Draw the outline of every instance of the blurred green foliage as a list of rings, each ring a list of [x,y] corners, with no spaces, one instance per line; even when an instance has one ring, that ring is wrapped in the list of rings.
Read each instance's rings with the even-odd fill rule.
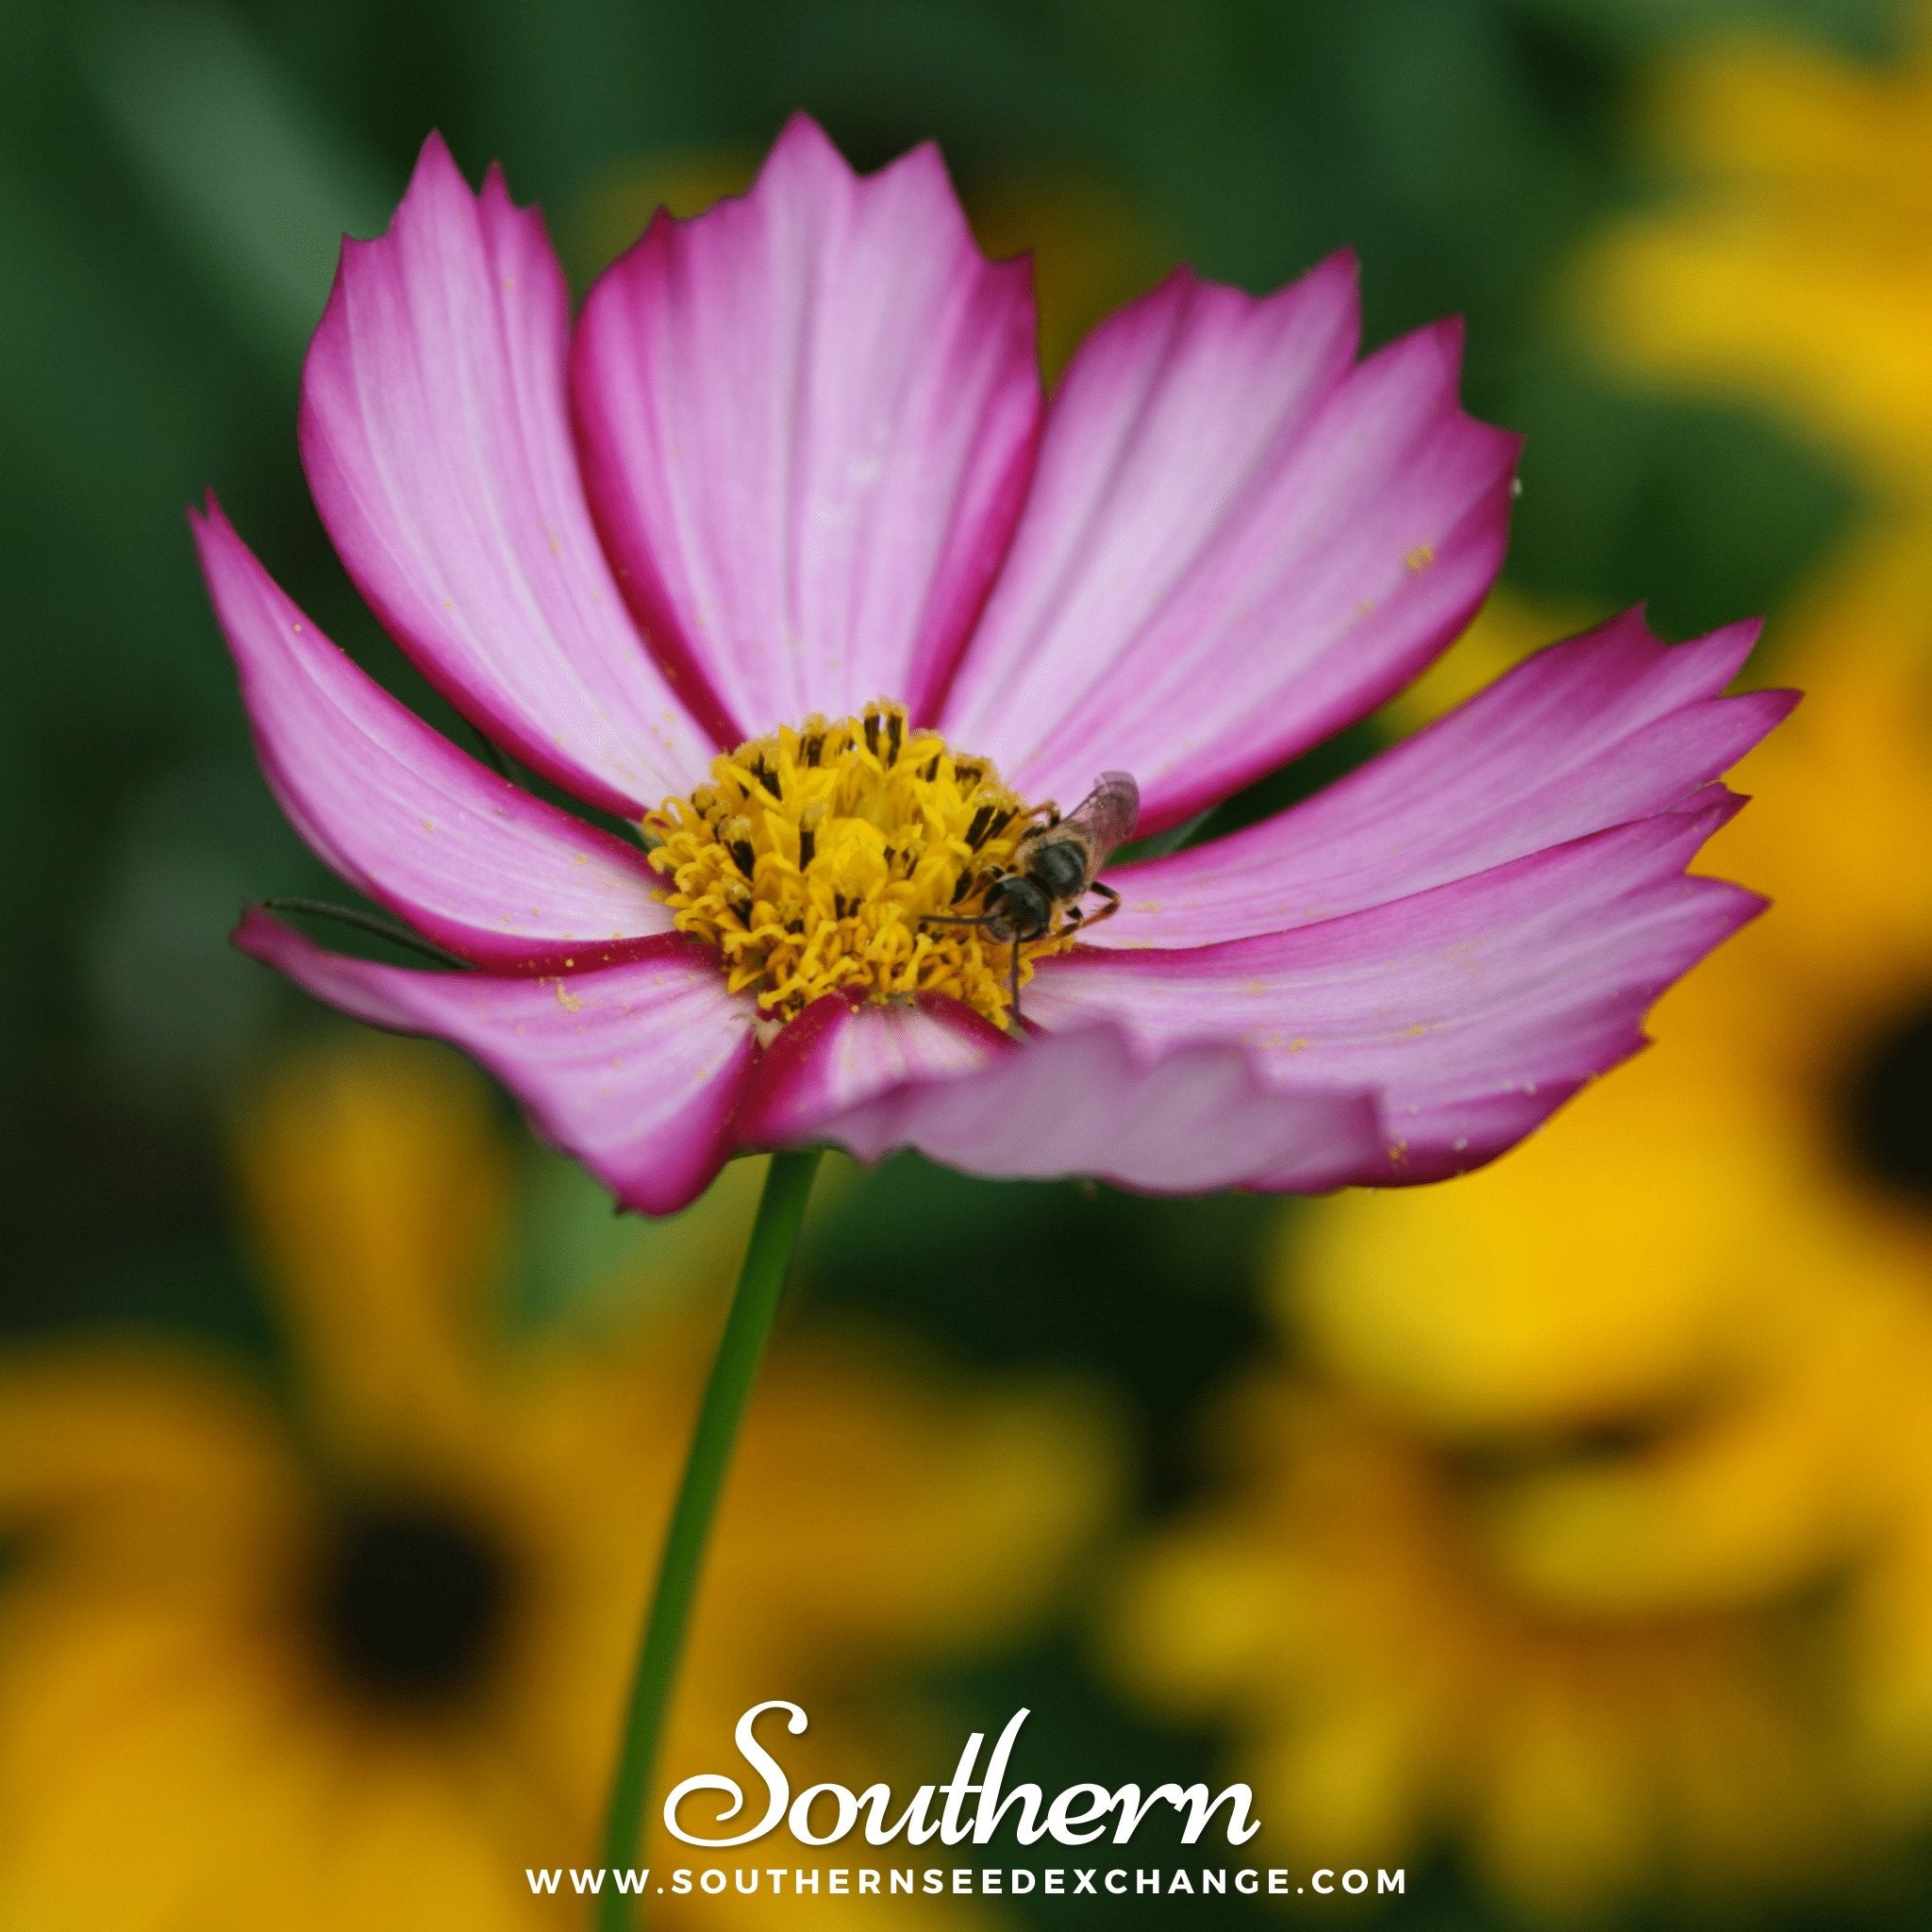
[[[1669,42],[1739,20],[1774,20],[1877,56],[1894,29],[1885,0],[335,0],[327,7],[9,0],[0,19],[0,857],[12,903],[0,933],[0,1194],[7,1218],[0,1325],[190,1323],[267,1349],[228,1231],[221,1142],[229,1097],[277,1035],[325,1023],[225,943],[243,894],[327,890],[257,775],[227,662],[196,579],[181,510],[210,483],[298,602],[399,690],[422,699],[334,565],[305,495],[293,445],[297,374],[341,231],[380,228],[427,128],[441,126],[471,175],[500,156],[515,192],[560,218],[615,167],[670,150],[757,153],[791,108],[807,107],[861,165],[937,135],[960,183],[1072,174],[1107,182],[1205,273],[1265,289],[1342,244],[1361,253],[1372,341],[1454,310],[1469,318],[1468,400],[1482,416],[1529,432],[1509,580],[1571,608],[1644,599],[1673,635],[1777,604],[1853,508],[1845,475],[1761,418],[1625,391],[1586,367],[1555,323],[1554,280],[1582,232],[1646,191],[1627,134],[1643,65]],[[808,1274],[819,1294],[908,1324],[969,1358],[1064,1362],[1107,1376],[1143,1420],[1145,1505],[1161,1508],[1189,1486],[1188,1425],[1202,1398],[1253,1345],[1254,1203],[1153,1204],[1065,1188],[993,1189],[899,1160],[846,1188],[820,1222]],[[1037,1703],[1042,1744],[1086,1776],[1148,1774],[1151,1745],[1053,1653],[958,1692],[970,1707]],[[625,1236],[574,1177],[532,1180],[557,1238],[527,1295],[541,1312]],[[1447,1878],[1404,1922],[1460,1925],[1474,1909]],[[911,1230],[935,1262],[908,1274]],[[1201,1741],[1166,1740],[1183,1767]]]

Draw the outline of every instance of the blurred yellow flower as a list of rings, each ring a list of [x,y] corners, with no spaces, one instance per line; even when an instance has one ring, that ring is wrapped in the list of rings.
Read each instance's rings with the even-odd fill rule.
[[[1665,68],[1652,115],[1653,150],[1691,177],[1692,192],[1611,233],[1589,262],[1576,288],[1576,307],[1593,339],[1630,368],[1780,403],[1860,461],[1890,490],[1922,500],[1932,482],[1932,358],[1924,352],[1932,308],[1932,7],[1911,7],[1912,46],[1904,61],[1862,67],[1763,29],[1709,42]]]
[[[502,1272],[509,1172],[480,1083],[438,1052],[365,1043],[284,1070],[239,1141],[243,1189],[293,1362],[287,1405],[205,1349],[72,1341],[0,1359],[0,1533],[19,1553],[0,1582],[0,1924],[43,1932],[216,1932],[556,1925],[559,1904],[531,1898],[525,1867],[589,1866],[630,1647],[704,1361],[712,1291],[729,1281],[750,1174],[648,1236],[640,1268],[661,1318],[623,1350],[509,1335],[490,1292]],[[906,1723],[882,1684],[921,1659],[1000,1641],[1034,1609],[1094,1524],[1108,1486],[1106,1441],[1085,1404],[1048,1388],[976,1392],[855,1345],[800,1337],[775,1349],[727,1495],[666,1763],[674,1776],[727,1760],[737,1713],[773,1694],[802,1701],[815,1720],[793,1762],[828,1731],[836,1776],[859,1784]],[[769,1900],[702,1899],[710,1924],[782,1923]],[[893,1924],[954,1923],[901,1899]]]
[[[1778,741],[1753,754],[1739,780],[1757,800],[1722,835],[1711,863],[1772,894],[1776,905],[1703,980],[1666,998],[1652,1024],[1660,1044],[1621,1078],[1590,1093],[1506,1162],[1434,1191],[1332,1200],[1284,1239],[1283,1304],[1325,1369],[1452,1438],[1516,1451],[1521,1467],[1485,1501],[1491,1551],[1518,1587],[1574,1614],[1651,1615],[1750,1606],[1836,1578],[1861,1774],[1880,1807],[1907,1811],[1932,1802],[1932,582],[1924,549],[1910,542],[1871,547],[1817,591],[1790,625],[1783,665],[1810,694]]]
[[[1325,1203],[1284,1252],[1283,1305],[1323,1367],[1490,1466],[1476,1521],[1491,1573],[1551,1616],[1591,1621],[1765,1617],[1811,1589],[1840,1646],[1830,1731],[1846,1744],[1844,1797],[1883,1820],[1924,1818],[1932,1795],[1932,12],[1918,8],[1918,48],[1904,66],[1864,70],[1764,36],[1721,42],[1676,62],[1658,92],[1655,129],[1691,187],[1593,249],[1577,282],[1578,309],[1596,342],[1628,369],[1774,402],[1859,463],[1887,499],[1887,512],[1781,626],[1780,671],[1810,693],[1788,729],[1752,757],[1737,780],[1757,802],[1721,836],[1710,863],[1773,895],[1777,908],[1654,1016],[1658,1048],[1496,1168],[1432,1191]]]
[[[1454,1457],[1344,1401],[1284,1377],[1255,1385],[1224,1417],[1237,1464],[1226,1500],[1156,1539],[1128,1579],[1111,1645],[1120,1675],[1173,1713],[1223,1719],[1239,1738],[1239,1765],[1254,1785],[1270,1862],[1389,1868],[1452,1839],[1464,1843],[1480,1877],[1525,1911],[1574,1914],[1670,1885],[1699,1894],[1781,1882],[1807,1869],[1834,1837],[1824,1743],[1802,1697],[1804,1635],[1772,1621],[1718,1613],[1622,1619],[1573,1614],[1536,1600],[1490,1559],[1480,1511],[1483,1484]]]

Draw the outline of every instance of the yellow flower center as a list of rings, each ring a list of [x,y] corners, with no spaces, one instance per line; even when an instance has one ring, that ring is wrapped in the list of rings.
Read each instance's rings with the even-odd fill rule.
[[[958,999],[998,1025],[1009,1016],[1011,945],[968,924],[928,923],[978,914],[993,875],[1009,867],[1030,814],[987,759],[958,755],[936,731],[911,729],[903,706],[881,700],[836,723],[818,717],[751,741],[713,761],[712,782],[645,815],[641,824],[676,927],[718,948],[731,991],[753,992],[762,1014],[782,1023],[828,991],[885,1002],[931,991]],[[1033,960],[1072,946],[1071,932],[1021,942],[1021,983],[1030,978]]]

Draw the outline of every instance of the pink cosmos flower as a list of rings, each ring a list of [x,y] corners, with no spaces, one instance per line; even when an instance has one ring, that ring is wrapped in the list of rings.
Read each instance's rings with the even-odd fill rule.
[[[643,830],[635,843],[541,800],[440,736],[362,673],[283,596],[211,501],[194,534],[271,786],[308,841],[343,877],[473,970],[419,971],[330,953],[258,908],[237,941],[324,1000],[371,1024],[455,1041],[519,1094],[541,1131],[644,1211],[683,1206],[737,1149],[834,1142],[869,1160],[902,1145],[990,1175],[1091,1174],[1154,1191],[1433,1180],[1489,1160],[1641,1043],[1648,1005],[1760,903],[1686,866],[1739,803],[1716,779],[1790,708],[1785,693],[1723,696],[1756,636],[1747,625],[1666,649],[1633,613],[1541,654],[1457,711],[1299,807],[1236,835],[1106,873],[1125,901],[1117,919],[1024,946],[1024,1029],[1012,1027],[1005,951],[971,917],[1036,806],[1076,801],[1104,769],[1135,774],[1144,835],[1174,826],[1377,707],[1440,655],[1483,600],[1502,559],[1518,443],[1458,407],[1459,326],[1439,324],[1359,359],[1355,262],[1341,255],[1263,300],[1180,273],[1099,326],[1043,400],[1027,265],[981,258],[931,146],[861,179],[807,119],[789,125],[750,193],[686,223],[661,217],[593,289],[576,325],[541,222],[491,174],[476,196],[432,137],[388,235],[349,243],[305,369],[299,441],[317,508],[355,583],[410,659],[482,734],[569,795]]]

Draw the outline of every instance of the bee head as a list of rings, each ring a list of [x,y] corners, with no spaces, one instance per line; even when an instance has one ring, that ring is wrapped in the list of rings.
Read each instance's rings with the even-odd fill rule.
[[[987,892],[984,913],[985,929],[991,938],[1001,944],[1017,939],[1024,942],[1045,935],[1052,922],[1052,902],[1040,887],[1024,874],[1011,874],[999,878]]]

